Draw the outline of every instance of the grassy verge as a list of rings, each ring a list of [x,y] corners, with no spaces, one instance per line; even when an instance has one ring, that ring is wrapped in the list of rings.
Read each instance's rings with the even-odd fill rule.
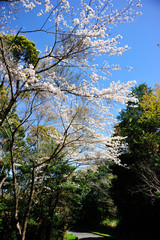
[[[96,235],[102,236],[109,240],[120,240],[121,238],[120,237],[108,234],[97,232],[91,232],[94,234],[98,234]]]
[[[72,234],[67,233],[64,238],[64,240],[78,240],[78,237],[77,237]]]
[[[113,238],[111,235],[97,232],[93,232],[91,233],[95,234],[109,238]]]

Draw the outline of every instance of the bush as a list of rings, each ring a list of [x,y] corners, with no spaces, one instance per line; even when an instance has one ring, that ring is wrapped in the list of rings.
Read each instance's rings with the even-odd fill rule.
[[[72,234],[67,233],[64,238],[64,240],[78,240],[78,237],[77,237]]]

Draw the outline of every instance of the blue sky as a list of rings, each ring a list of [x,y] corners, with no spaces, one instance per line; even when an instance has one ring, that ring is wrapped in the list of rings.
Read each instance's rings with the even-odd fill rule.
[[[157,82],[160,82],[160,45],[158,48],[157,44],[160,43],[160,0],[142,0],[142,9],[143,15],[137,17],[133,23],[124,24],[120,25],[114,29],[114,34],[120,34],[124,37],[121,41],[122,45],[128,44],[131,49],[126,52],[121,56],[113,56],[106,60],[109,60],[109,63],[119,64],[125,69],[126,66],[130,66],[134,68],[129,72],[127,70],[115,71],[110,79],[116,82],[117,81],[126,82],[129,80],[136,80],[138,85],[139,84],[146,82],[149,87],[154,87]],[[28,21],[28,13],[23,13],[19,14],[19,17],[13,25],[18,24],[18,28],[25,25],[30,27],[34,29],[34,27],[41,23],[37,21],[34,12],[32,12]],[[44,39],[37,39],[36,35],[26,35],[31,40],[37,42],[37,48],[41,50],[45,46]],[[126,0],[118,0],[123,2]]]
[[[122,71],[118,71],[113,74],[113,78],[115,78],[123,81],[132,80],[136,80],[138,84],[145,82],[151,87],[155,86],[156,82],[160,82],[160,47],[157,46],[158,43],[160,43],[160,0],[142,0],[142,9],[143,15],[139,16],[133,23],[124,24],[117,28],[116,31],[120,31],[123,37],[123,42],[129,45],[132,48],[119,57],[115,57],[114,61],[118,61],[120,65],[125,67],[126,64],[133,67],[132,72]]]

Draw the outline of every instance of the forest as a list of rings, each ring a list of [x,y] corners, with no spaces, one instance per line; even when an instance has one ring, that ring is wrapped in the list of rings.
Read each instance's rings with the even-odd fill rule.
[[[142,13],[138,10],[141,6],[140,1],[126,1],[125,9],[118,5],[115,9],[112,0],[100,0],[80,1],[78,10],[74,1],[59,0],[55,1],[43,0],[27,1],[21,0],[13,1],[5,0],[0,5],[0,134],[0,239],[5,240],[64,240],[66,232],[71,229],[82,231],[107,233],[110,239],[132,240],[153,239],[159,234],[160,202],[160,88],[158,81],[153,89],[147,83],[137,84],[134,80],[126,83],[108,81],[112,71],[120,70],[118,65],[109,65],[105,58],[123,54],[129,47],[120,45],[121,35],[115,35],[113,30],[117,25],[131,22]],[[12,18],[16,21],[19,11],[23,11],[27,14],[34,14],[38,19],[34,28],[19,27],[18,32],[9,25],[8,21]],[[48,40],[48,45],[44,51],[37,49],[35,41],[30,40],[35,33],[44,43]],[[121,110],[116,116],[116,122],[114,112],[121,105]]]

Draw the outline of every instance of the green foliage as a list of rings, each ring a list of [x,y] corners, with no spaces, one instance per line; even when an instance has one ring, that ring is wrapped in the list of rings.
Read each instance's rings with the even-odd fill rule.
[[[139,140],[139,136],[140,136],[143,129],[141,124],[140,124],[138,120],[142,116],[143,112],[143,109],[139,103],[137,107],[134,107],[135,104],[129,102],[126,108],[127,109],[122,110],[120,114],[117,118],[119,122],[115,127],[115,134],[128,138],[124,140],[129,144],[129,147],[131,150],[136,148],[138,151],[137,146],[138,148],[137,143]],[[142,84],[139,86],[134,88],[131,94],[138,98],[139,102],[140,102],[146,92],[151,92],[150,88],[149,90],[146,84]]]
[[[1,111],[6,108],[7,104],[8,104],[8,100],[6,88],[3,86],[1,86],[0,89],[0,109]]]
[[[82,196],[81,201],[81,207],[77,213],[77,219],[73,227],[82,230],[82,229],[87,231],[104,228],[107,226],[104,226],[103,221],[108,217],[116,217],[116,209],[110,195],[110,191],[111,183],[113,176],[107,166],[102,166],[104,167],[100,167],[95,171],[89,169],[86,171],[80,171],[72,177],[72,181],[79,186],[79,194]]]
[[[108,234],[97,232],[93,232],[93,234],[95,234],[109,238],[112,238],[112,236]]]
[[[39,126],[37,127],[33,126],[31,131],[24,133],[24,127],[21,126],[21,121],[16,113],[15,107],[9,115],[9,120],[4,123],[0,131],[1,144],[3,140],[0,166],[2,179],[9,171],[9,175],[2,186],[1,192],[0,219],[1,223],[0,228],[2,239],[13,239],[13,235],[15,235],[14,220],[14,199],[11,169],[11,155],[10,151],[12,143],[13,132],[15,131],[14,148],[12,152],[16,162],[16,177],[19,197],[19,217],[23,220],[26,212],[31,190],[31,186],[33,163],[38,164],[51,156],[57,146],[54,140],[57,134],[61,134],[53,127]],[[35,173],[37,178],[35,181],[35,185],[36,191],[33,200],[32,209],[28,221],[28,225],[26,239],[31,239],[31,236],[36,239],[37,235],[41,239],[57,239],[64,234],[63,233],[68,225],[72,220],[76,208],[79,208],[80,201],[79,200],[79,196],[76,191],[76,187],[68,179],[75,167],[69,165],[67,161],[64,160],[64,154],[50,160],[50,164],[46,163],[41,167],[41,171],[37,170]],[[39,179],[43,178],[44,173],[44,179],[41,184],[38,183]]]
[[[153,164],[153,158],[154,156],[155,160],[156,167],[158,163],[157,160],[160,156],[159,148],[160,144],[160,137],[159,133],[160,123],[160,87],[158,84],[153,90],[153,92],[149,93],[145,92],[145,93],[141,102],[140,101],[140,106],[141,106],[143,110],[143,115],[139,118],[138,122],[143,126],[143,130],[141,135],[140,138],[140,143],[141,145],[152,161]]]
[[[64,240],[78,240],[78,237],[77,237],[72,234],[67,233],[64,238]]]
[[[32,219],[28,219],[28,225],[34,226],[38,226],[40,224],[36,222]]]
[[[107,219],[103,220],[101,224],[104,226],[111,228],[116,228],[119,222],[119,220],[117,219],[113,219],[115,218],[108,217]]]
[[[138,107],[135,108],[129,103],[127,108],[123,110],[118,117],[119,122],[115,127],[115,134],[126,137],[123,141],[128,145],[121,156],[121,162],[127,164],[127,168],[119,166],[112,166],[112,172],[118,177],[113,180],[112,190],[111,190],[114,202],[117,206],[120,218],[119,227],[121,231],[131,235],[131,236],[126,239],[136,239],[136,232],[142,235],[138,238],[141,239],[151,232],[157,231],[157,224],[155,220],[159,218],[159,200],[158,198],[160,177],[160,139],[159,130],[160,126],[159,111],[160,107],[159,94],[159,86],[157,85],[155,89],[150,89],[145,85],[143,84],[133,89],[133,93],[138,97],[139,101]]]
[[[10,34],[6,35],[4,35],[3,38],[8,46],[9,46],[12,53],[16,61],[23,61],[27,64],[26,65],[32,64],[33,66],[36,65],[37,62],[39,58],[39,52],[36,48],[36,46],[34,42],[29,40],[25,36],[21,35],[16,36],[16,37]]]

